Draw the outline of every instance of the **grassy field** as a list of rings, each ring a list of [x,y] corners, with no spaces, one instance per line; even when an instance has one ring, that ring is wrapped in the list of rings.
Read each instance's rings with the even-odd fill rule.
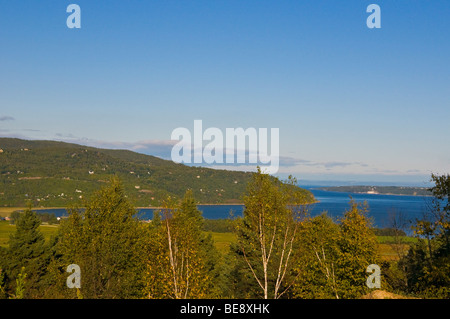
[[[377,236],[378,242],[381,244],[389,244],[394,243],[396,242],[394,236]],[[412,244],[418,242],[418,239],[414,237],[403,236],[405,237],[401,237],[401,243],[406,244]]]
[[[22,210],[25,208],[17,207],[0,207],[0,217],[6,217],[10,215],[13,212],[17,210]]]
[[[15,232],[16,226],[9,223],[9,221],[0,221],[0,246],[5,247],[7,247],[7,244],[9,240],[10,234],[12,234]],[[55,225],[40,225],[40,230],[44,236],[44,237],[47,241],[50,239],[51,235],[55,233],[59,226]]]
[[[217,249],[220,253],[225,254],[228,252],[230,244],[236,242],[237,240],[236,235],[233,233],[228,233],[230,232],[225,233],[211,232],[207,232],[211,235]]]
[[[220,233],[222,232],[216,232],[208,231],[215,243],[216,248],[218,249],[220,253],[225,254],[229,251],[229,247],[231,243],[235,243],[237,239],[235,234],[228,232]],[[381,257],[385,260],[397,260],[398,257],[391,243],[393,243],[393,238],[389,236],[377,236],[379,243],[378,250]],[[9,221],[0,221],[0,246],[7,247],[7,242],[8,244],[10,234],[15,233],[15,225],[10,225]],[[41,225],[40,230],[43,234],[45,239],[49,240],[52,234],[54,234],[59,227],[56,225]],[[409,245],[417,241],[417,239],[412,237],[405,237],[404,240],[405,249]]]
[[[217,249],[222,253],[227,253],[230,243],[236,242],[236,236],[232,233],[227,233],[207,232],[210,233],[215,243]],[[13,234],[15,232],[16,226],[9,223],[9,221],[0,221],[0,246],[6,247],[9,240],[10,234]],[[52,234],[54,234],[59,227],[56,225],[41,225],[40,230],[43,234],[45,239],[49,240]]]

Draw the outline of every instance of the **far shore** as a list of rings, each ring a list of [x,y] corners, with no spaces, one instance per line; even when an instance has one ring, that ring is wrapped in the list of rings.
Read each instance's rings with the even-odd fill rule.
[[[0,217],[6,217],[10,216],[11,213],[15,211],[23,211],[27,209],[27,207],[0,207]],[[206,204],[200,203],[196,205],[207,206],[229,206],[233,205],[238,206],[243,205],[243,203],[233,203],[229,204],[225,203],[219,204]],[[56,209],[67,209],[67,207],[32,207],[32,210],[35,211],[49,210]],[[152,206],[149,206],[145,207],[135,207],[135,209],[163,209],[163,207]]]
[[[0,217],[6,217],[10,216],[11,213],[15,211],[23,211],[27,209],[27,207],[0,207]],[[209,203],[203,204],[205,203],[199,203],[198,206],[241,206],[245,204],[241,203],[217,203],[215,204]],[[57,209],[67,209],[67,207],[32,207],[33,212],[34,211],[39,211]],[[149,206],[145,207],[136,207],[134,208],[138,210],[145,209],[153,209],[158,210],[164,209],[164,207],[152,206]],[[318,199],[313,202],[308,204],[310,204],[319,203]],[[84,208],[82,207],[77,207],[80,208]]]

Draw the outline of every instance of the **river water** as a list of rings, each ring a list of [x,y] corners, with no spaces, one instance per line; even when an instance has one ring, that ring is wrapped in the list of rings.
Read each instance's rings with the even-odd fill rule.
[[[350,207],[349,203],[351,198],[359,203],[367,202],[369,209],[368,215],[373,219],[374,227],[390,227],[390,215],[401,213],[408,220],[414,221],[417,218],[421,218],[429,205],[431,198],[423,196],[385,195],[373,194],[361,194],[353,193],[324,191],[313,188],[301,186],[310,190],[319,202],[310,206],[310,214],[314,216],[326,211],[330,217],[336,220],[340,218]],[[199,205],[198,208],[202,211],[204,218],[211,219],[220,219],[230,217],[230,211],[235,216],[242,216],[244,205]],[[154,209],[148,208],[138,210],[138,217],[142,219],[152,219]],[[54,213],[57,217],[67,215],[66,209],[48,209],[39,211]]]

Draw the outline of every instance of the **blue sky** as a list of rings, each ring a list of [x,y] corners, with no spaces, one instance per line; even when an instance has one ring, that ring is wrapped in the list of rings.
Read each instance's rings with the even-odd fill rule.
[[[357,0],[335,1],[275,1],[225,0],[132,1],[96,0],[50,1],[0,0],[0,136],[60,140],[102,147],[120,147],[165,157],[171,152],[170,133],[177,127],[193,128],[193,120],[202,119],[204,127],[280,128],[281,174],[292,173],[300,179],[418,182],[428,181],[431,173],[448,173],[450,169],[450,149],[447,144],[450,133],[450,1],[367,1]],[[370,29],[366,27],[367,5],[377,3],[381,9],[381,29]],[[81,6],[81,29],[68,29],[66,8],[71,2]]]

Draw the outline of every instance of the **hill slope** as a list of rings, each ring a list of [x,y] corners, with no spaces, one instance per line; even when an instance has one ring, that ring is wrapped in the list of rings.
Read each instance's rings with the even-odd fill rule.
[[[192,189],[199,203],[238,203],[253,173],[191,167],[155,157],[141,154],[126,150],[115,150],[101,149],[74,144],[52,141],[34,141],[6,138],[0,138],[0,206],[25,206],[30,199],[34,206],[51,207],[64,207],[84,199],[107,182],[112,175],[116,175],[122,180],[127,194],[137,207],[160,206],[161,199],[168,195],[179,199],[188,188]],[[312,193],[304,191],[313,200]]]

